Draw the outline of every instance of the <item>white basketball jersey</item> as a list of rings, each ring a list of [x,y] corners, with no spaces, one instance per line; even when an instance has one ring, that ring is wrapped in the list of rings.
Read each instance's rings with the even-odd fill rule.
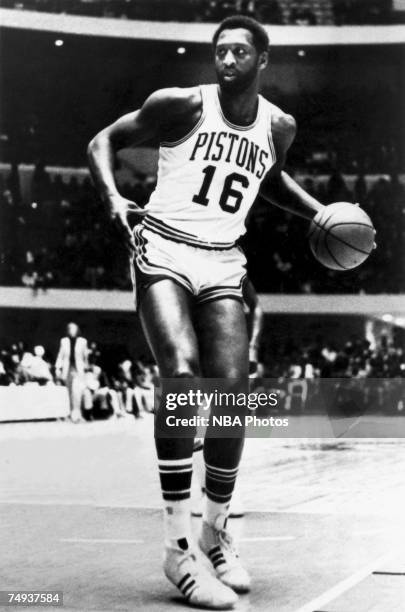
[[[157,185],[147,206],[148,213],[143,222],[146,227],[173,240],[214,248],[231,248],[239,237],[245,233],[245,220],[248,212],[255,200],[262,180],[276,160],[271,131],[271,104],[259,95],[257,115],[255,121],[249,126],[234,125],[225,118],[219,101],[217,85],[203,85],[201,89],[203,108],[199,122],[186,136],[175,142],[162,142],[160,147]]]

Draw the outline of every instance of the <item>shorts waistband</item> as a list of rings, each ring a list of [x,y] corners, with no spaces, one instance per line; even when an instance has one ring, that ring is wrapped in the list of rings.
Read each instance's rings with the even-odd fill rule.
[[[142,222],[143,227],[166,238],[175,242],[184,244],[208,250],[230,250],[236,246],[236,242],[225,243],[204,241],[193,235],[182,231],[168,225],[162,221],[151,216],[147,215]]]

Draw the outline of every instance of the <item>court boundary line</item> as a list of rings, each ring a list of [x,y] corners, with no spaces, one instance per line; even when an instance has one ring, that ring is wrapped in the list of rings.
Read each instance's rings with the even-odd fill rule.
[[[146,542],[144,540],[136,539],[130,539],[108,538],[62,538],[58,540],[60,542],[74,544],[142,544]]]
[[[126,504],[115,503],[111,504],[106,504],[97,502],[53,501],[35,500],[31,501],[21,500],[0,500],[0,507],[4,505],[39,506],[76,506],[81,508],[110,509],[138,510],[153,511],[159,511],[163,512],[163,507],[160,505]],[[293,508],[294,509],[264,509],[245,507],[243,516],[255,514],[297,514],[343,516],[339,513],[320,511],[310,511]],[[397,512],[393,512],[388,515],[373,512],[361,513],[355,514],[358,516],[378,517],[382,518],[403,516],[399,509]],[[354,513],[342,513],[345,515],[351,515]],[[230,520],[241,520],[238,518],[233,518]]]
[[[405,576],[405,572],[399,572],[381,571],[375,571],[371,573],[373,574],[371,575],[380,575],[397,576]]]
[[[237,538],[238,543],[241,542],[247,542],[247,543],[251,542],[256,543],[254,542],[271,541],[292,541],[298,539],[296,538],[298,537],[290,535],[292,536],[285,535],[287,536],[265,536]]]
[[[320,595],[301,607],[295,610],[295,612],[314,612],[320,609],[327,604],[336,599],[343,594],[366,578],[367,576],[372,575],[377,566],[388,561],[394,556],[390,553],[381,556],[377,558],[372,562],[362,568],[347,578],[341,581]]]

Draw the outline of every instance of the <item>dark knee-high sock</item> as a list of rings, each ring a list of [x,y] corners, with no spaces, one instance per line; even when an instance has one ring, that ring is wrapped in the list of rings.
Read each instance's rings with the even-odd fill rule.
[[[185,541],[189,542],[191,538],[191,515],[190,498],[192,474],[192,458],[194,441],[194,437],[166,437],[169,432],[165,426],[165,420],[168,414],[164,405],[164,393],[161,405],[156,415],[155,428],[155,438],[161,487],[164,505],[164,522],[165,542],[167,546],[179,546],[183,548],[189,547]],[[176,408],[176,417],[191,417],[196,412],[196,408],[186,406]],[[187,389],[187,382],[182,383],[178,381],[179,392],[185,384]],[[181,435],[182,432],[177,429],[173,435]],[[166,435],[162,436],[161,431],[166,431]]]
[[[236,480],[240,460],[243,448],[244,441],[243,436],[239,438],[226,438],[222,439],[214,438],[206,438],[204,444],[204,457],[206,469],[206,481],[205,485],[206,495],[206,504],[203,513],[203,520],[213,526],[224,526],[229,511],[229,507]]]

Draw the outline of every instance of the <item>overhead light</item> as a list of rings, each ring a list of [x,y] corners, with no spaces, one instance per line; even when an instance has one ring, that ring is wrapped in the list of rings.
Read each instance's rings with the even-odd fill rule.
[[[297,53],[299,57],[305,57],[306,53],[306,51],[302,49],[300,49]]]
[[[382,320],[387,323],[392,323],[394,319],[393,315],[391,314],[385,314],[382,316]]]
[[[186,52],[186,48],[181,46],[177,48],[177,53],[181,55],[185,54]]]
[[[57,47],[59,47],[63,46],[64,42],[62,39],[57,39],[54,41],[54,45]]]

